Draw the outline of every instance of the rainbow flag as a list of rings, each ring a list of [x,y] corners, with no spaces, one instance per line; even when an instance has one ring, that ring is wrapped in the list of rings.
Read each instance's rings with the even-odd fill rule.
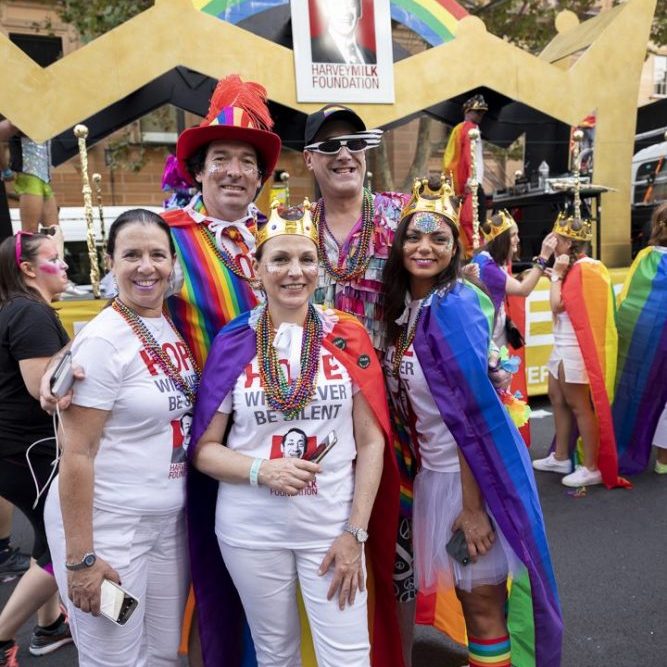
[[[167,307],[177,329],[184,338],[201,369],[204,363],[213,340],[222,327],[242,313],[253,308],[257,301],[255,295],[248,282],[238,277],[223,264],[213,249],[207,242],[199,226],[184,209],[175,209],[165,212],[162,216],[169,226],[184,273],[184,283],[179,293],[167,298]]]
[[[374,667],[403,667],[403,662],[392,578],[399,511],[399,481],[395,458],[391,445],[389,417],[381,367],[364,327],[354,316],[337,311],[338,322],[323,341],[323,347],[343,364],[368,403],[383,430],[386,439],[383,472],[369,524],[369,539],[367,543],[369,632],[371,640],[371,662]],[[251,638],[244,631],[244,615],[238,594],[222,559],[215,533],[215,516],[218,482],[190,467],[187,479],[188,494],[187,507],[192,578],[199,616],[200,635],[205,664],[217,667],[248,667],[256,664],[255,653]],[[214,340],[203,374],[194,416],[191,442],[197,443],[224,398],[256,354],[256,332],[249,324],[250,313],[244,313],[225,327]],[[302,614],[302,654],[304,667],[316,667],[306,616]],[[189,447],[187,456],[192,457],[195,447]]]
[[[667,250],[647,247],[638,254],[630,270],[619,298],[618,323],[619,342],[616,393],[613,405],[613,414],[618,448],[619,466],[622,473],[633,474],[643,471],[648,464],[654,432],[667,398]]]
[[[439,411],[471,469],[494,519],[525,569],[517,573],[511,587],[508,605],[514,664],[560,667],[563,626],[558,595],[536,486],[527,450],[488,377],[488,351],[494,307],[486,295],[470,284],[457,283],[448,293],[434,295],[430,305],[425,307],[414,340],[414,348]],[[514,645],[520,654],[531,658],[520,662],[514,659]],[[431,601],[433,619],[438,611],[438,599]]]
[[[629,482],[618,476],[618,463],[611,405],[613,398],[616,373],[618,342],[615,318],[615,300],[610,277],[606,268],[601,262],[585,257],[575,263],[568,273],[562,287],[562,302],[571,321],[581,350],[588,376],[592,400],[599,425],[599,440],[598,465],[605,485],[609,488],[631,486]]]

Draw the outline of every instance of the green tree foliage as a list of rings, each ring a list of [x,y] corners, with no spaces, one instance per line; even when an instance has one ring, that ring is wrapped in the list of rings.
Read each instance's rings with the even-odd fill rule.
[[[57,4],[58,12],[63,21],[72,25],[77,29],[84,41],[89,41],[105,33],[153,5],[154,0],[114,0],[110,2],[106,0],[58,0]]]

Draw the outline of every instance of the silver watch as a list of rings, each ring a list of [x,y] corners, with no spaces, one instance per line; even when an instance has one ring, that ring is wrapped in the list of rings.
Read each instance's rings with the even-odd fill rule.
[[[367,531],[362,528],[353,527],[349,523],[345,523],[343,529],[344,531],[349,533],[353,535],[358,543],[362,544],[366,542],[369,536]]]

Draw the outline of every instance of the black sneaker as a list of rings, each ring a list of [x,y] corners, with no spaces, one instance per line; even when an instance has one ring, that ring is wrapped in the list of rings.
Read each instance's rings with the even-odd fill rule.
[[[67,620],[63,620],[54,630],[47,630],[39,626],[34,627],[31,638],[29,647],[29,651],[32,655],[39,656],[48,654],[73,641]]]
[[[30,566],[30,556],[20,552],[18,548],[9,548],[10,553],[4,560],[0,561],[0,578],[3,578],[7,576],[19,576],[26,572]]]

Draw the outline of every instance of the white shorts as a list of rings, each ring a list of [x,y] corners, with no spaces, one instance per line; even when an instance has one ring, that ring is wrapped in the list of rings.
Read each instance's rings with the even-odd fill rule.
[[[582,354],[579,346],[554,346],[547,364],[547,368],[550,374],[557,380],[559,376],[559,366],[562,361],[565,382],[575,384],[589,384],[589,380]]]

